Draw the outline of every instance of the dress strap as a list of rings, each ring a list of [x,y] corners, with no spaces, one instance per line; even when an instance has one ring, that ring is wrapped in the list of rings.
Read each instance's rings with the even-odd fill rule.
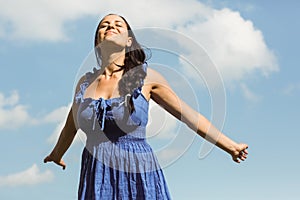
[[[93,79],[94,76],[98,71],[94,66],[93,71],[94,72],[88,72],[84,75],[84,79],[82,83],[80,84],[79,89],[75,95],[75,101],[78,105],[78,103],[82,103],[84,99],[84,97],[83,99],[84,93],[86,89],[89,85]]]
[[[148,64],[146,61],[142,66],[143,71],[147,74],[147,70]],[[144,84],[144,79],[141,79],[140,82],[140,87],[138,88],[142,89],[141,88]]]
[[[80,87],[78,91],[75,96],[75,103],[82,103],[84,99],[83,96],[86,89],[88,86],[89,84],[86,80],[80,84]]]

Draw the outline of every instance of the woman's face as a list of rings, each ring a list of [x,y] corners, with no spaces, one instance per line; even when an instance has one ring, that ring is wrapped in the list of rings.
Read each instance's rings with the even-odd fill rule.
[[[126,23],[120,16],[116,15],[109,15],[105,17],[104,17],[100,23],[100,24],[98,32],[98,40],[100,44],[104,41],[111,42],[118,45],[123,47],[130,46],[132,41],[132,38],[128,36],[127,24]]]

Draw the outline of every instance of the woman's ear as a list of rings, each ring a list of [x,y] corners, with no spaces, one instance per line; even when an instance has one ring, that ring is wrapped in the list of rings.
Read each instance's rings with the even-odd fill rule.
[[[128,39],[126,45],[128,47],[130,47],[132,44],[132,37],[128,37]]]

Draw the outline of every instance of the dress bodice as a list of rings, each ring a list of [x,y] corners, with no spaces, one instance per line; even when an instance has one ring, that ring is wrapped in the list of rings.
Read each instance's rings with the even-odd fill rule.
[[[84,98],[85,91],[90,84],[91,80],[90,75],[86,74],[85,80],[81,83],[80,88],[75,97],[75,100],[78,105],[77,120],[80,129],[82,129],[87,135],[95,133],[104,132],[109,139],[113,140],[117,139],[122,136],[128,135],[128,137],[131,137],[143,139],[145,138],[145,131],[148,120],[148,116],[149,102],[142,93],[142,84],[139,88],[134,89],[132,94],[127,94],[126,96],[122,96],[108,99],[101,98],[97,99],[89,98]],[[129,107],[129,100],[131,100],[134,108],[131,113]]]

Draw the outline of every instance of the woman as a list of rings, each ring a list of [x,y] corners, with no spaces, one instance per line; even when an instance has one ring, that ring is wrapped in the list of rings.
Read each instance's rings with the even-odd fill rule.
[[[62,159],[62,157],[71,144],[79,128],[83,130],[87,136],[86,146],[83,151],[78,195],[78,199],[170,199],[169,193],[163,173],[151,148],[145,140],[145,133],[148,117],[149,99],[153,100],[178,119],[185,123],[198,134],[230,154],[235,162],[244,161],[247,157],[247,145],[234,142],[219,131],[203,116],[191,108],[178,98],[161,74],[147,67],[145,53],[138,43],[129,25],[123,17],[113,14],[109,14],[100,21],[95,34],[95,53],[101,69],[88,73],[79,80],[73,104],[64,127],[57,143],[52,152],[45,158],[43,162],[53,162],[65,169],[66,165]]]

